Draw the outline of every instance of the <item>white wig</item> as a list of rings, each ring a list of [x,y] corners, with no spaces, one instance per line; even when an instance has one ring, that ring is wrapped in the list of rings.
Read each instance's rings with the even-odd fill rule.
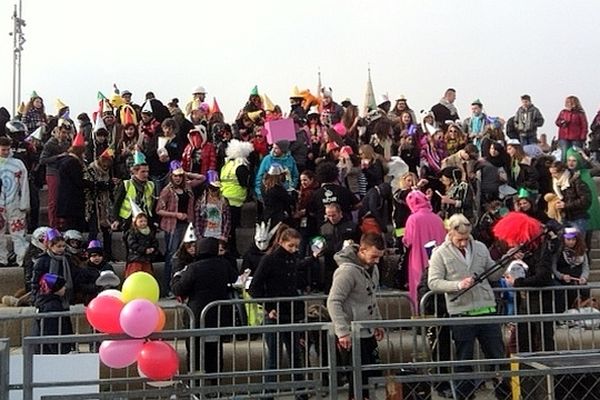
[[[249,155],[254,149],[252,143],[248,142],[241,141],[237,139],[232,139],[229,143],[226,150],[226,155],[228,159],[247,159]]]

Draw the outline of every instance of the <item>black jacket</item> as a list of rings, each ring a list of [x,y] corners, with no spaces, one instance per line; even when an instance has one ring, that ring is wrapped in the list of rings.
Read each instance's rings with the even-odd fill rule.
[[[303,278],[305,275],[298,269],[299,261],[295,254],[291,254],[281,247],[277,247],[272,253],[265,255],[262,259],[250,285],[249,292],[253,298],[294,297],[301,295],[299,289],[306,287],[306,283]],[[279,322],[283,323],[298,322],[304,318],[304,301],[295,301],[293,302],[282,302],[278,307],[276,303],[265,303],[265,310],[267,313],[273,310],[277,310]]]
[[[591,191],[585,182],[582,181],[579,172],[571,173],[569,180],[569,187],[563,190],[562,189],[563,199],[565,206],[564,211],[566,220],[571,221],[579,219],[589,219],[588,210],[591,204]]]
[[[213,301],[220,300],[225,300],[229,298],[230,290],[229,284],[235,282],[237,278],[237,271],[232,268],[231,264],[221,257],[215,256],[206,257],[186,266],[185,268],[174,275],[171,282],[171,286],[173,293],[177,296],[189,298],[188,304],[194,313],[198,328],[200,325],[200,316],[202,311],[206,305]],[[213,308],[208,314],[205,321],[207,327],[217,327],[219,322],[217,308]],[[221,310],[221,315],[230,314]]]
[[[131,229],[126,233],[127,255],[127,262],[137,261],[148,262],[152,262],[158,254],[159,250],[159,244],[157,239],[153,230],[146,236],[135,229]],[[154,252],[150,254],[146,254],[146,249],[153,248]]]
[[[96,297],[103,288],[96,286],[96,280],[99,278],[102,271],[110,271],[114,272],[112,265],[106,261],[103,260],[100,265],[94,265],[88,261],[79,269],[74,281],[74,289],[75,303],[79,304],[80,303],[87,305],[92,299]]]

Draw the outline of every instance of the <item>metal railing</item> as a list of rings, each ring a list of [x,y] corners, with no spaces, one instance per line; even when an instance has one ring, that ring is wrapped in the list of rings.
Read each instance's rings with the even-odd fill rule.
[[[10,377],[9,371],[10,367],[10,343],[8,338],[0,339],[0,399],[8,399],[9,395],[10,387],[9,389],[10,381],[9,379]]]
[[[598,377],[600,373],[600,354],[596,351],[579,351],[524,353],[507,353],[504,358],[494,359],[478,358],[466,360],[456,360],[452,350],[450,360],[434,361],[428,357],[416,358],[409,361],[401,361],[374,363],[365,363],[361,356],[362,349],[361,334],[365,329],[384,328],[388,333],[397,330],[409,330],[417,335],[426,328],[433,327],[440,328],[444,327],[469,326],[490,324],[497,325],[515,323],[555,323],[564,319],[563,314],[546,314],[538,315],[463,317],[420,319],[388,321],[352,321],[352,371],[353,385],[352,389],[355,398],[362,398],[364,390],[375,391],[382,386],[398,383],[402,387],[404,398],[424,399],[430,397],[432,392],[443,383],[448,384],[453,396],[456,396],[456,383],[463,380],[475,381],[479,384],[494,380],[505,384],[504,396],[489,390],[477,394],[477,398],[526,399],[597,399],[596,389],[600,389]],[[573,315],[573,321],[593,320],[600,323],[600,313]],[[365,386],[363,375],[373,375]]]

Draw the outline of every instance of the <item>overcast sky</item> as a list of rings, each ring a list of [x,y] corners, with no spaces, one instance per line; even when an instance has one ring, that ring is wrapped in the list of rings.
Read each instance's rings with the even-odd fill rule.
[[[146,91],[151,90],[165,103],[174,97],[186,102],[195,86],[202,85],[208,90],[210,102],[216,96],[228,121],[233,119],[255,84],[286,111],[292,85],[316,90],[319,66],[324,85],[331,86],[338,102],[347,96],[362,106],[369,62],[376,96],[387,92],[392,99],[403,93],[417,112],[436,103],[447,87],[455,87],[458,94],[457,105],[464,119],[474,98],[480,98],[489,115],[506,117],[514,114],[522,93],[529,93],[548,121],[541,132],[555,133],[553,122],[567,95],[578,95],[591,120],[600,106],[600,24],[600,0],[450,0],[360,1],[356,0],[254,1],[139,1],[23,0],[23,16],[27,23],[23,60],[23,99],[35,90],[44,98],[50,113],[55,113],[54,101],[59,97],[72,108],[72,115],[93,110],[98,90],[110,95],[113,83],[134,93],[134,102],[141,102]],[[8,34],[12,29],[12,0],[0,0],[1,51],[3,62],[0,77],[0,105],[12,108],[12,39]]]

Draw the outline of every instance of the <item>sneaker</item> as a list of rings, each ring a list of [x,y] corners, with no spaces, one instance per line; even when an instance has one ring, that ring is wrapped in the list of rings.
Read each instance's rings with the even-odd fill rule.
[[[18,297],[7,295],[2,297],[2,304],[9,307],[16,307],[19,301]]]

